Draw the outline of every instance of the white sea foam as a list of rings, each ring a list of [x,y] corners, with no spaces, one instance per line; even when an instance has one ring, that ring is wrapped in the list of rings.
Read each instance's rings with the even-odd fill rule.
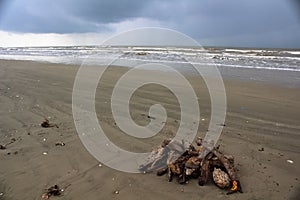
[[[300,55],[300,51],[284,51],[284,52],[295,55]]]

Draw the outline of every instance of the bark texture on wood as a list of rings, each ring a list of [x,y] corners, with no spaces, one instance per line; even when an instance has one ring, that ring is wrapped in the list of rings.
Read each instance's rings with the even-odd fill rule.
[[[218,160],[222,163],[226,170],[229,175],[229,176],[231,179],[232,180],[238,180],[237,173],[236,174],[236,169],[234,167],[233,161],[231,158],[230,160],[223,155],[225,154],[222,154],[219,150],[215,149],[212,150],[213,154],[217,156]]]

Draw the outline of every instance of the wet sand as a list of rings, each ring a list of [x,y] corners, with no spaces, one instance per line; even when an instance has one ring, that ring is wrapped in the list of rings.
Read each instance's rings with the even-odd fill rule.
[[[227,94],[228,110],[224,130],[218,143],[222,151],[234,155],[236,164],[244,192],[227,196],[226,191],[218,188],[211,182],[202,187],[198,186],[197,180],[190,180],[187,185],[179,185],[176,181],[168,182],[166,177],[157,177],[154,173],[144,174],[130,174],[110,169],[104,165],[100,167],[98,161],[88,153],[82,144],[77,134],[72,115],[72,88],[78,66],[40,63],[27,61],[9,61],[1,60],[0,65],[0,144],[6,144],[15,139],[5,150],[0,150],[0,195],[0,199],[28,200],[40,199],[45,189],[55,184],[59,185],[65,189],[63,196],[51,199],[199,199],[296,199],[296,194],[299,198],[300,182],[300,123],[300,90],[296,87],[279,86],[275,84],[250,81],[243,81],[232,79],[224,80]],[[132,117],[138,124],[143,125],[147,124],[149,119],[142,114],[147,114],[149,106],[160,101],[166,106],[169,117],[165,127],[157,136],[151,139],[140,140],[124,135],[116,126],[111,114],[110,103],[110,96],[115,82],[128,69],[120,67],[111,67],[106,73],[98,88],[96,98],[96,106],[99,122],[112,141],[121,147],[134,151],[148,151],[159,143],[162,139],[174,136],[180,122],[180,111],[175,97],[167,89],[154,85],[144,86],[133,96],[130,109]],[[188,78],[192,83],[200,101],[201,118],[206,119],[200,122],[199,136],[204,136],[207,128],[210,116],[210,101],[206,88],[200,78],[189,75]],[[45,129],[39,125],[46,117],[53,123],[57,124],[59,128],[53,127]],[[56,146],[55,142],[63,141],[66,146]],[[113,192],[119,190],[119,195]],[[292,160],[293,164],[286,161]]]

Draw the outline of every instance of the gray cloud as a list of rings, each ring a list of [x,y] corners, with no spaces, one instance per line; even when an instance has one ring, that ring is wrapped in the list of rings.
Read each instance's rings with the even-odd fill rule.
[[[143,8],[148,6],[146,1],[132,0],[123,0],[118,2],[109,0],[88,0],[84,1],[80,0],[62,0],[58,1],[48,0],[41,1],[37,0],[15,0],[6,4],[6,14],[3,18],[0,28],[4,30],[20,32],[48,33],[50,32],[54,33],[97,32],[110,30],[106,23],[114,23],[143,16]]]
[[[61,6],[66,9],[67,12],[71,15],[80,17],[84,20],[91,21],[97,23],[107,23],[116,22],[127,19],[142,16],[143,14],[141,13],[143,9],[147,4],[146,1],[134,0],[124,0],[120,1],[104,0],[100,0],[78,1],[65,0],[60,3],[60,7]]]
[[[250,1],[230,0],[225,1],[223,0],[191,0],[187,1],[177,0],[154,0],[150,1],[130,0],[115,1],[109,0],[62,0],[58,1],[50,0],[46,0],[42,1],[38,0],[20,0],[8,1],[0,6],[4,14],[0,15],[0,29],[7,31],[43,33],[73,33],[96,32],[114,32],[111,23],[118,23],[139,18],[158,21],[162,27],[171,28],[182,32],[199,40],[203,39],[230,40],[229,38],[248,38],[253,45],[252,46],[258,45],[263,41],[264,45],[272,46],[282,45],[281,41],[277,42],[272,38],[275,36],[281,38],[288,34],[291,38],[284,38],[282,41],[288,41],[288,46],[293,43],[293,46],[300,47],[300,41],[290,41],[298,39],[297,32],[298,34],[300,29],[299,22],[299,10],[292,1],[276,0],[254,0]],[[268,33],[273,37],[267,38]],[[287,32],[291,29],[295,33]],[[254,40],[257,35],[257,41]],[[229,43],[224,40],[223,43]]]
[[[168,1],[165,7],[170,9],[160,10],[165,13],[162,16],[150,11],[149,12],[153,18],[158,18],[161,20],[168,20],[173,27],[191,33],[195,36],[212,37],[221,35],[224,36],[228,36],[253,33],[262,33],[268,31],[282,30],[282,28],[294,25],[298,23],[295,12],[293,12],[291,5],[284,1],[280,0],[264,1],[259,0],[245,1],[203,0],[205,1],[188,1],[191,3],[182,5],[178,2],[177,6],[172,6],[174,1]]]

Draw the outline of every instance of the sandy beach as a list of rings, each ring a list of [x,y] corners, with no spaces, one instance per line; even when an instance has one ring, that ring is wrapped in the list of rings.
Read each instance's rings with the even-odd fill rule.
[[[0,144],[9,144],[5,150],[0,150],[0,200],[25,200],[40,199],[46,188],[56,184],[65,189],[61,197],[51,197],[51,199],[160,199],[299,199],[300,191],[300,123],[300,91],[298,87],[291,87],[270,83],[224,79],[227,96],[228,110],[224,130],[218,143],[223,152],[234,155],[236,164],[244,192],[230,195],[226,195],[226,191],[218,188],[211,181],[206,185],[200,188],[196,180],[191,180],[185,185],[180,185],[176,181],[168,182],[166,177],[157,177],[155,173],[141,174],[131,174],[117,171],[103,165],[99,167],[99,163],[83,146],[76,131],[72,114],[72,87],[79,66],[58,64],[42,63],[28,61],[16,61],[0,60]],[[124,135],[115,124],[110,107],[110,96],[115,83],[122,74],[129,69],[121,67],[110,67],[101,80],[96,95],[96,108],[100,124],[113,142],[123,148],[134,151],[149,151],[164,139],[174,136],[178,127],[180,112],[176,98],[167,89],[154,85],[142,87],[132,99],[130,110],[132,117],[139,125],[146,125],[150,120],[143,114],[147,114],[149,106],[159,102],[165,105],[168,112],[168,120],[162,132],[153,138],[140,140]],[[204,136],[208,126],[210,115],[210,102],[207,90],[200,78],[188,74],[188,77],[200,99],[201,120],[198,136]],[[39,125],[45,118],[59,126],[45,129]],[[63,141],[66,146],[56,146],[55,143]]]

